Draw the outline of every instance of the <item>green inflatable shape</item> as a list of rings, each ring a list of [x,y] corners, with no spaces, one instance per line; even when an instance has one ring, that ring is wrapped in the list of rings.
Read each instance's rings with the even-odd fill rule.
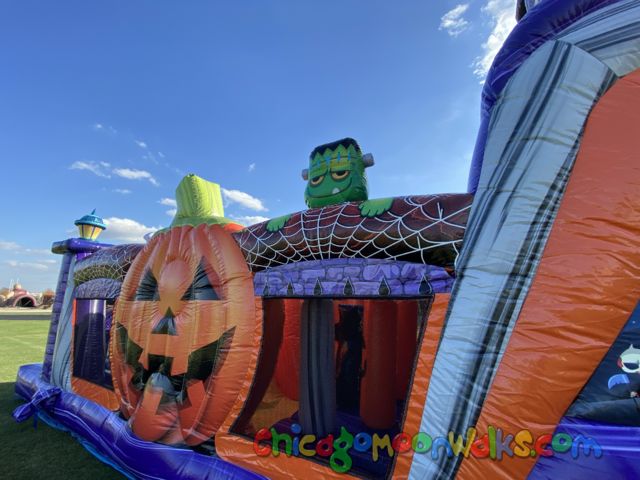
[[[362,216],[371,218],[379,216],[387,212],[393,204],[393,197],[369,200],[369,189],[365,168],[374,164],[372,157],[365,162],[361,148],[355,139],[348,138],[321,145],[313,150],[309,158],[309,168],[303,172],[303,178],[307,178],[307,185],[304,194],[305,202],[309,208],[319,208],[349,202],[361,202],[359,209]],[[292,215],[283,215],[269,221],[266,226],[266,231],[273,232],[281,230]]]
[[[316,147],[311,154],[309,160],[308,180],[304,195],[305,201],[309,208],[315,208],[352,201],[364,201],[368,199],[369,190],[362,151],[358,143],[353,138],[346,138],[341,140]]]
[[[198,225],[205,224],[209,225],[218,224],[223,226],[229,223],[237,223],[225,218],[222,199],[219,185],[205,180],[193,174],[189,174],[180,181],[175,191],[175,196],[177,204],[177,211],[171,224],[168,228],[159,230],[153,234],[155,235],[166,232],[175,227],[189,225],[194,227]]]

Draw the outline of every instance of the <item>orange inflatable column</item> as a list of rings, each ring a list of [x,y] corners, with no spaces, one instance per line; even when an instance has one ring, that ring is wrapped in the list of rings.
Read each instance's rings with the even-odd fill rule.
[[[251,388],[251,393],[245,403],[243,413],[235,426],[236,431],[246,435],[251,433],[252,426],[250,422],[265,395],[277,368],[280,350],[283,343],[283,331],[285,323],[285,301],[281,298],[263,300],[263,307],[264,322],[263,331],[263,339],[259,358],[256,367],[254,382]]]
[[[364,372],[361,383],[360,406],[360,415],[363,421],[368,427],[376,429],[387,429],[392,428],[396,421],[396,361],[397,339],[397,303],[386,299],[385,301],[365,301],[363,333],[364,337],[363,362]]]
[[[419,432],[421,423],[432,371],[444,321],[450,297],[448,293],[436,294],[435,294],[432,302],[425,302],[425,311],[428,316],[424,329],[424,333],[417,347],[417,360],[410,394],[407,399],[405,417],[403,427],[403,432]],[[391,480],[407,480],[415,452],[412,448],[402,454],[397,455],[395,467]]]
[[[400,400],[406,397],[411,376],[417,341],[418,319],[418,302],[413,300],[398,301],[397,328],[397,345],[396,368],[397,377],[396,388],[396,398]]]
[[[476,424],[479,435],[491,426],[500,426],[506,434],[527,429],[534,439],[552,433],[613,343],[636,306],[640,297],[640,201],[640,152],[637,133],[640,129],[640,68],[621,79],[602,96],[590,114],[576,160],[536,274]],[[506,456],[499,462],[476,461],[470,458],[462,461],[457,478],[464,480],[491,478],[527,479],[539,456],[521,458],[517,453],[514,457]],[[623,473],[611,472],[611,478],[624,477]],[[590,478],[603,478],[595,472]]]

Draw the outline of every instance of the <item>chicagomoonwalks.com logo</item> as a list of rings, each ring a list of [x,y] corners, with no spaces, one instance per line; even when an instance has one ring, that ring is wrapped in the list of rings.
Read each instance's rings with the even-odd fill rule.
[[[566,433],[546,434],[534,439],[529,430],[522,430],[517,433],[504,436],[502,429],[489,426],[486,434],[478,439],[476,428],[468,428],[465,442],[461,434],[455,439],[454,432],[449,432],[447,437],[432,438],[427,433],[419,433],[412,436],[404,432],[397,434],[392,440],[388,434],[380,438],[376,432],[372,436],[366,433],[360,433],[354,436],[343,427],[340,435],[336,440],[332,434],[316,442],[315,435],[305,435],[300,438],[301,426],[293,423],[291,430],[293,437],[287,433],[278,434],[274,428],[269,429],[263,428],[257,432],[253,446],[255,453],[260,456],[278,456],[283,442],[286,456],[292,455],[310,457],[316,455],[329,458],[331,468],[337,472],[344,473],[351,469],[352,461],[348,451],[353,448],[358,452],[371,451],[373,461],[377,461],[385,449],[391,458],[395,452],[405,453],[411,450],[418,454],[430,454],[435,461],[440,455],[485,458],[500,461],[503,454],[523,458],[541,456],[553,456],[554,452],[571,454],[572,458],[577,459],[582,445],[583,454],[589,456],[592,451],[596,458],[602,457],[602,448],[594,439],[580,434],[574,438]],[[266,440],[271,440],[272,446],[260,444]]]

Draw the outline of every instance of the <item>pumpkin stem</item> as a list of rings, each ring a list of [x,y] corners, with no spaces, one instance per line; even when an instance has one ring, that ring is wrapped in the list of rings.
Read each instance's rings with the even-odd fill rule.
[[[176,217],[218,216],[219,217],[224,217],[224,212],[221,194],[219,185],[205,180],[193,174],[189,174],[182,179],[177,187],[175,192],[177,205],[177,210]]]
[[[229,223],[236,223],[231,220],[224,218],[224,209],[219,184],[207,181],[193,174],[189,174],[180,181],[175,191],[175,195],[177,206],[177,211],[171,224],[168,228],[157,231],[154,235],[166,232],[174,227],[189,225],[194,227],[203,224],[211,225],[216,224],[223,226]]]

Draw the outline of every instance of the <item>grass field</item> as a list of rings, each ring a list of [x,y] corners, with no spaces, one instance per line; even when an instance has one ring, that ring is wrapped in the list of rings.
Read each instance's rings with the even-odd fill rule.
[[[12,308],[0,307],[0,320],[18,320],[22,319],[37,320],[48,320],[51,318],[52,310],[47,310]]]
[[[23,364],[42,362],[49,328],[49,322],[36,320],[25,321],[17,320],[2,320],[0,324],[0,477],[4,480],[29,480],[42,478],[48,480],[86,479],[93,480],[123,480],[123,476],[91,455],[69,433],[55,430],[40,420],[36,429],[33,428],[33,422],[29,420],[21,424],[16,423],[11,416],[12,411],[24,402],[14,400],[14,383],[18,367]]]
[[[40,315],[44,317],[51,317],[51,310],[24,309],[20,309],[0,308],[0,316],[5,315]]]
[[[18,310],[14,308],[0,308],[0,315],[38,315],[51,316],[51,310],[36,310],[35,308],[31,310]]]

